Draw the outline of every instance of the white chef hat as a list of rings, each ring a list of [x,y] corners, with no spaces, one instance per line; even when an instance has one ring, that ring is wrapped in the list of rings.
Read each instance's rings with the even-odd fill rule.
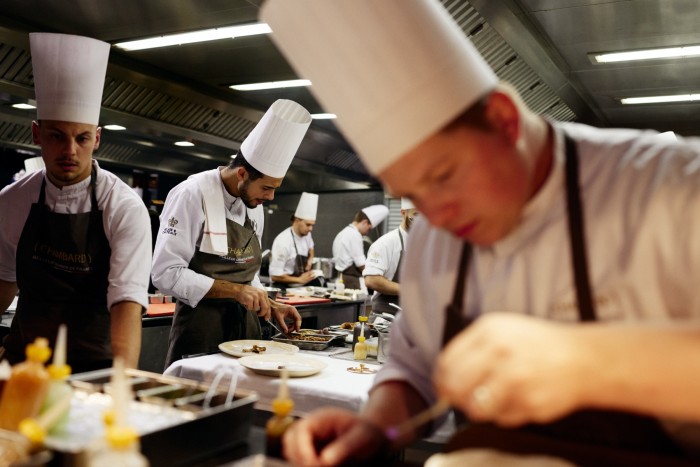
[[[52,33],[30,33],[30,42],[34,81],[35,95],[37,103],[37,119],[42,120],[54,120],[98,125],[110,46],[108,43],[87,37]]]
[[[499,80],[469,40],[437,0],[267,0],[261,10],[261,18],[271,26],[273,33],[271,37],[301,77],[312,80],[311,91],[327,111],[336,113],[338,127],[358,152],[366,167],[373,173],[379,173],[403,154],[439,130],[495,87]]]
[[[41,170],[45,168],[45,164],[41,156],[37,156],[32,158],[26,159],[24,161],[25,170],[26,174]]]
[[[363,208],[362,211],[368,218],[372,226],[372,227],[376,227],[383,222],[389,213],[389,209],[385,205],[377,204],[378,205],[373,205]]]
[[[401,210],[406,210],[415,208],[414,204],[412,203],[410,199],[403,197],[401,199]]]
[[[303,192],[301,196],[300,200],[297,206],[294,216],[300,219],[311,221],[315,221],[316,219],[318,202],[319,197],[318,194]]]
[[[248,163],[263,174],[276,178],[284,177],[293,159],[310,124],[312,119],[308,111],[296,102],[290,100],[280,99],[273,103],[255,127],[241,144],[241,153]]]

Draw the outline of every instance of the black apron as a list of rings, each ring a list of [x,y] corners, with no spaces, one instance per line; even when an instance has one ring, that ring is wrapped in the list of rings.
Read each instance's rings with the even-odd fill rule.
[[[398,309],[388,304],[392,303],[398,305],[399,299],[399,295],[390,295],[377,292],[372,296],[372,311],[379,314],[384,313],[396,314]],[[395,229],[400,239],[401,250],[400,248],[400,256],[397,268],[391,280],[396,283],[400,283],[400,272],[404,254],[404,244],[400,229]]]
[[[4,341],[5,356],[12,365],[25,359],[25,346],[37,337],[46,337],[53,349],[59,325],[67,324],[67,362],[75,373],[109,367],[112,363],[110,327],[110,315],[107,304],[108,275],[111,251],[103,226],[103,215],[98,206],[96,196],[96,173],[93,168],[89,189],[91,193],[91,212],[76,214],[52,213],[45,204],[46,179],[43,179],[38,203],[32,205],[17,247],[17,283],[19,290],[17,310],[9,334]]]
[[[342,277],[343,283],[345,288],[352,289],[361,289],[360,278],[362,276],[362,272],[356,265],[352,264],[352,265],[342,271]]]
[[[203,298],[195,309],[178,301],[170,333],[165,367],[187,355],[217,352],[219,343],[241,339],[261,339],[261,330],[257,312],[247,310],[244,306],[229,298]],[[261,249],[255,230],[246,212],[246,217],[243,227],[232,220],[226,219],[229,255],[223,256],[201,252],[198,248],[189,264],[189,268],[196,272],[213,278],[241,284],[249,284],[254,278],[261,265]]]
[[[308,255],[301,255],[299,254],[295,239],[294,234],[290,228],[290,234],[292,237],[293,243],[295,250],[295,261],[294,270],[292,274],[294,276],[300,276],[306,272],[306,265],[308,261],[309,257]],[[306,286],[324,286],[319,279],[320,278],[316,278],[303,285]],[[291,286],[294,286],[294,284],[283,283],[279,282],[273,282],[272,285],[279,288],[284,289]]]
[[[593,451],[598,458],[598,465],[607,465],[603,459],[611,460],[624,453],[622,459],[627,459],[630,453],[653,453],[657,455],[676,457],[682,452],[655,418],[623,412],[592,409],[577,411],[554,422],[546,424],[531,424],[518,429],[503,429],[490,424],[476,424],[468,427],[455,437],[463,442],[453,442],[454,447],[477,446],[473,443],[478,439],[478,445],[509,451],[509,439],[513,438],[514,451],[522,453],[523,436],[529,453],[538,452],[549,453],[587,464]],[[589,281],[584,231],[584,220],[578,185],[578,157],[575,142],[566,136],[566,185],[569,233],[571,242],[572,258],[580,321],[593,321],[597,318]],[[443,346],[465,327],[469,325],[473,319],[462,317],[463,300],[465,294],[467,273],[471,254],[471,245],[464,244],[453,300],[446,310],[447,317],[443,331]],[[582,444],[587,447],[581,452]]]

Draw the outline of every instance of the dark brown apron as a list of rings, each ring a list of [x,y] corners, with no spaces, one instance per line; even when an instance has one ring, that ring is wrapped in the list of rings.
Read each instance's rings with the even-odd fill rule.
[[[17,310],[4,344],[6,352],[4,356],[12,364],[25,360],[25,346],[37,337],[46,337],[53,349],[59,325],[63,323],[67,326],[67,362],[72,368],[73,374],[111,366],[112,358],[110,327],[110,315],[107,305],[109,262],[111,251],[103,226],[103,213],[99,210],[96,195],[96,174],[93,168],[89,189],[91,196],[91,212],[76,214],[52,213],[45,204],[46,181],[43,179],[38,202],[32,205],[18,244],[16,259],[17,281],[19,292]]]
[[[671,439],[656,419],[631,413],[605,410],[580,410],[551,423],[545,424],[531,424],[518,429],[505,429],[489,424],[471,424],[457,434],[447,449],[457,449],[467,447],[487,447],[519,453],[541,453],[559,456],[582,465],[650,465],[643,460],[650,456],[660,456],[664,459],[682,459],[682,451]],[[578,157],[575,142],[566,136],[566,185],[569,231],[580,321],[595,321],[596,314],[589,281],[586,250],[584,238],[584,220],[578,184]],[[468,268],[471,254],[471,245],[464,244],[452,303],[446,309],[447,316],[443,333],[443,347],[458,333],[472,322],[473,318],[463,318],[462,313]],[[464,417],[459,413],[457,419]]]
[[[168,350],[165,367],[184,356],[217,352],[219,343],[233,340],[261,338],[261,329],[256,311],[249,311],[233,299],[223,298],[219,299],[203,298],[195,309],[178,301],[170,333]],[[254,278],[261,265],[261,251],[259,242],[252,223],[246,214],[243,227],[232,220],[226,219],[229,254],[222,256],[201,252],[198,248],[189,265],[189,269],[212,278],[240,284],[249,284]]]
[[[372,296],[372,311],[379,314],[384,313],[396,314],[398,310],[389,304],[392,303],[398,305],[399,299],[399,295],[390,295],[377,292]],[[404,244],[400,229],[395,229],[399,237],[401,246],[400,253],[400,258],[395,273],[391,279],[393,282],[400,283],[400,272],[404,254]]]

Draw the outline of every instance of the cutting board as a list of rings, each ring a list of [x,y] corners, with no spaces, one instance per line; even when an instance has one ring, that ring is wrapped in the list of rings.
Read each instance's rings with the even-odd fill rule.
[[[146,315],[150,317],[169,316],[174,314],[176,303],[160,303],[158,304],[149,304]]]
[[[331,299],[327,298],[314,297],[290,296],[285,297],[278,297],[276,300],[277,302],[293,305],[313,304],[326,303],[331,302]]]

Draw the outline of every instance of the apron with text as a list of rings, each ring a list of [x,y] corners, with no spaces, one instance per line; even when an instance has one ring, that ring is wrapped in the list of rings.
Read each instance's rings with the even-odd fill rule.
[[[549,424],[531,424],[518,429],[503,429],[490,424],[472,424],[458,434],[452,444],[456,448],[484,446],[523,453],[522,445],[527,445],[527,452],[544,452],[575,460],[587,464],[588,459],[598,457],[598,465],[606,465],[603,459],[627,459],[637,453],[653,453],[657,455],[676,457],[681,455],[681,450],[671,439],[658,421],[651,417],[616,411],[592,409],[577,411]],[[569,232],[580,321],[595,321],[596,315],[589,282],[584,232],[584,220],[578,185],[578,157],[575,142],[566,136],[566,186]],[[471,253],[471,245],[464,243],[452,304],[447,306],[445,326],[443,330],[443,347],[473,320],[462,316],[464,293],[466,289],[466,280]],[[583,444],[587,449],[580,449]]]
[[[261,330],[257,312],[249,311],[242,305],[230,298],[203,298],[194,309],[178,300],[169,339],[169,347],[166,359],[166,368],[175,361],[187,355],[217,352],[219,343],[242,339],[261,339]],[[188,267],[196,272],[212,278],[240,284],[249,284],[254,278],[261,265],[261,253],[260,244],[251,221],[246,214],[244,225],[240,225],[230,219],[226,220],[229,252],[226,256],[204,253],[197,249]]]
[[[19,296],[16,314],[12,322],[10,333],[5,340],[5,357],[13,364],[25,359],[25,346],[37,337],[46,337],[53,349],[59,324],[67,324],[67,362],[75,373],[112,366],[112,356],[110,330],[110,315],[107,305],[109,262],[111,251],[103,226],[103,215],[98,206],[95,191],[96,175],[93,169],[89,191],[91,192],[91,212],[76,214],[64,214],[51,212],[45,204],[45,178],[37,203],[32,205],[18,244],[17,253],[17,281]]]
[[[294,234],[290,228],[290,234],[292,237],[293,243],[295,250],[296,255],[295,257],[294,270],[292,275],[297,277],[300,276],[306,272],[306,266],[308,262],[309,256],[307,255],[299,255]],[[324,286],[318,278],[316,278],[303,285],[306,286]],[[272,286],[284,289],[291,286],[290,284],[278,282],[273,282]]]
[[[372,299],[372,311],[379,314],[384,313],[396,314],[398,310],[394,307],[390,306],[389,303],[393,303],[398,305],[399,297],[398,295],[390,295],[377,292]],[[401,248],[399,261],[394,275],[391,280],[396,283],[400,283],[400,272],[404,254],[404,244],[400,229],[395,230],[399,236]]]

